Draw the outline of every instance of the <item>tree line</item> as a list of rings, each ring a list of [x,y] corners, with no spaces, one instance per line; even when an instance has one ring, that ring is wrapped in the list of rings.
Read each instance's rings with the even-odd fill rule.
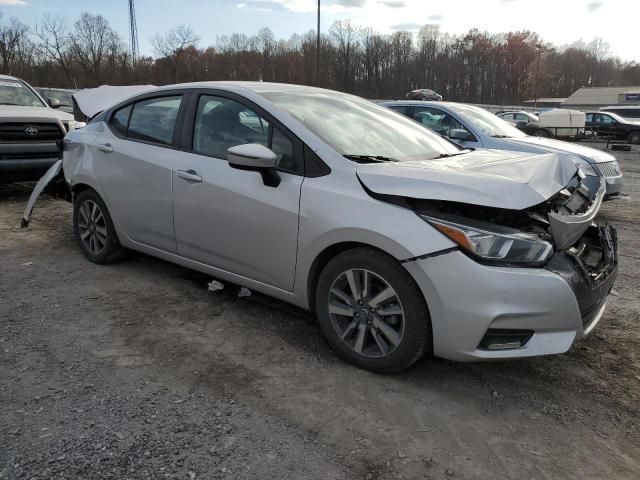
[[[155,34],[150,40],[154,54],[132,59],[126,40],[110,26],[105,17],[84,12],[74,23],[56,15],[47,15],[32,29],[15,18],[5,19],[0,16],[0,62],[3,73],[18,76],[37,86],[84,88],[102,85],[157,84],[212,80],[252,80],[314,85],[349,92],[369,98],[401,98],[412,88],[430,88],[442,94],[447,100],[495,104],[514,104],[534,96],[538,76],[538,97],[566,97],[582,86],[619,86],[640,84],[640,63],[625,62],[609,54],[609,46],[601,39],[559,47],[546,43],[535,32],[523,31],[494,34],[474,29],[463,35],[454,35],[439,31],[438,25],[424,25],[417,34],[405,31],[383,34],[347,21],[336,21],[320,41],[320,72],[316,73],[316,33],[294,34],[288,39],[277,39],[269,28],[262,28],[254,35],[236,34],[219,36],[213,46],[201,47],[198,34],[189,25],[180,25],[169,31]]]

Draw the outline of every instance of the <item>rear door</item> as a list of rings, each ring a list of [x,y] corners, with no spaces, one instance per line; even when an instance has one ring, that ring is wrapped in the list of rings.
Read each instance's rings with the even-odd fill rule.
[[[172,171],[177,152],[176,148],[183,102],[183,93],[178,91],[144,98],[115,110],[107,121],[109,128],[96,138],[93,147],[94,169],[105,200],[114,220],[129,238],[139,243],[171,252],[176,251],[173,223],[172,190]]]
[[[177,248],[180,255],[224,270],[286,290],[292,290],[297,254],[299,202],[304,170],[302,143],[270,115],[241,97],[223,92],[203,92],[195,94],[186,122],[188,132],[183,139],[185,151],[175,160],[173,176],[173,192]],[[282,182],[276,187],[266,186],[259,172],[232,168],[226,160],[226,151],[229,147],[249,143],[259,143],[272,149],[278,156],[278,171]]]

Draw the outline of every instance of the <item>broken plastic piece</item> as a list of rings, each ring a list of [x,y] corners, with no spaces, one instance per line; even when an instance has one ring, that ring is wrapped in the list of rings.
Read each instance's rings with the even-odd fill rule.
[[[216,280],[212,280],[212,281],[208,283],[208,290],[213,292],[218,291],[224,289],[224,285],[220,282]]]
[[[245,297],[251,296],[252,292],[247,288],[245,287],[241,287],[238,293],[238,298]]]

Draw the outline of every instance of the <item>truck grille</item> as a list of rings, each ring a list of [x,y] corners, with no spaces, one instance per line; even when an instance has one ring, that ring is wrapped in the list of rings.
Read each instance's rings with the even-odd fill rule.
[[[612,162],[600,163],[597,164],[598,169],[600,170],[603,176],[607,177],[611,177],[618,176],[621,174],[617,166],[616,162]]]
[[[61,140],[65,134],[59,125],[55,123],[45,123],[41,122],[27,123],[19,122],[21,123],[0,123],[0,142],[12,142],[23,141],[36,142]]]
[[[22,152],[20,153],[0,153],[0,160],[18,160],[41,159],[56,159],[61,158],[61,152]]]

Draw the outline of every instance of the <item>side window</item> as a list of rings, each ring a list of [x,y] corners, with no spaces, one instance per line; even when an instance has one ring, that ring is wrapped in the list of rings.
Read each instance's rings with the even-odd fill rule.
[[[602,115],[602,123],[610,125],[614,123],[615,123],[614,119],[608,115]]]
[[[427,127],[444,136],[449,136],[450,130],[453,129],[460,129],[468,131],[464,126],[450,115],[438,109],[426,107],[416,107],[414,111],[414,118]]]
[[[593,122],[594,120],[594,115],[591,113],[587,113],[586,116],[586,122]]]
[[[519,121],[528,121],[528,117],[526,115],[522,114],[516,114],[515,117],[516,120]]]
[[[225,160],[227,149],[234,146],[252,143],[257,143],[271,148],[278,157],[277,167],[286,170],[297,172],[303,171],[297,161],[293,142],[289,138],[254,111],[237,101],[221,97],[203,95],[199,98],[194,126],[193,152]]]
[[[127,134],[129,138],[151,142],[170,145],[172,142],[178,113],[182,96],[170,96],[172,97],[153,98],[135,103],[130,117]]]
[[[402,105],[393,105],[395,106],[390,106],[389,108],[394,111],[404,115],[407,116],[409,115],[410,106]]]
[[[129,119],[132,108],[132,105],[128,105],[116,111],[112,117],[110,123],[111,126],[119,135],[126,136]]]
[[[296,165],[294,151],[294,146],[292,141],[277,129],[273,127],[272,140],[272,144],[271,148],[278,157],[277,166],[285,170],[296,171]]]

